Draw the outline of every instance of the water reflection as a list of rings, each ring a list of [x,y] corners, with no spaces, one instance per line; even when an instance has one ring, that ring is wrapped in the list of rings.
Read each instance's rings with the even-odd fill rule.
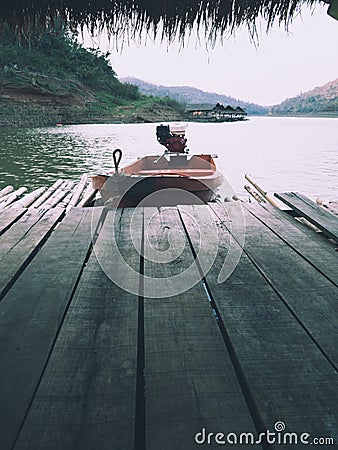
[[[269,191],[297,190],[311,197],[322,196],[329,199],[337,199],[338,162],[337,158],[338,140],[338,119],[266,118],[252,118],[246,123],[202,124],[190,123],[187,132],[189,149],[194,153],[219,153],[218,165],[238,193],[247,195],[243,189],[245,172],[249,172]],[[163,148],[157,143],[155,135],[156,124],[118,125],[97,124],[31,129],[0,129],[0,189],[10,183],[16,188],[24,185],[30,189],[51,184],[58,178],[78,180],[84,172],[91,173],[105,171],[112,166],[112,151],[118,147],[124,151],[123,165],[145,154],[162,154]]]

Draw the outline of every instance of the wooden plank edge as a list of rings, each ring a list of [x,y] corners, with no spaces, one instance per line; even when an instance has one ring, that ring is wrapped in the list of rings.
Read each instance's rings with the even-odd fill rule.
[[[255,214],[254,210],[247,205],[244,205],[245,209],[265,226],[280,239],[289,247],[294,251],[318,271],[322,275],[335,286],[338,287],[338,279],[337,281],[332,278],[324,272],[310,259],[305,255],[299,251],[296,247],[285,238],[281,236],[281,234],[275,229],[270,226],[261,219],[258,214]],[[260,205],[261,208],[273,217],[269,210],[264,207],[266,205]]]
[[[15,223],[26,213],[27,209],[23,208],[21,208],[15,211],[19,214],[13,216],[11,219],[9,219],[8,223],[3,226],[0,230],[0,236],[2,235]],[[7,210],[2,212],[1,211],[0,215],[6,215],[6,214],[10,215],[11,210]]]
[[[298,214],[306,219],[320,230],[326,235],[332,239],[338,244],[338,230],[337,234],[333,233],[324,226],[324,225],[314,218],[305,213],[299,208],[286,198],[283,196],[286,194],[292,194],[297,196],[297,193],[289,193],[281,194],[275,193],[274,195]],[[337,220],[336,216],[323,208],[323,212],[331,216]],[[314,207],[302,199],[300,197],[299,200],[303,201],[307,206]],[[329,216],[323,216],[329,218]]]
[[[52,210],[54,214],[56,209],[58,210],[58,214],[56,216],[52,221],[51,226],[45,233],[41,235],[35,246],[31,252],[27,256],[23,262],[18,268],[16,272],[13,275],[5,286],[1,289],[0,294],[0,303],[4,297],[15,283],[20,276],[31,262],[38,253],[42,247],[48,240],[52,234],[55,228],[65,215],[65,211],[63,209],[56,208]],[[40,221],[37,221],[31,229],[38,225]]]

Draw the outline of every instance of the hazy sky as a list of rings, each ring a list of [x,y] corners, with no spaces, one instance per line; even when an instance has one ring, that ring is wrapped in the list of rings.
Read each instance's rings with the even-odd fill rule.
[[[332,80],[338,77],[338,21],[327,15],[327,6],[317,7],[314,11],[304,10],[301,17],[297,17],[289,28],[289,34],[283,28],[275,25],[269,33],[265,34],[265,26],[262,22],[258,48],[253,45],[246,29],[239,30],[235,36],[225,41],[222,46],[219,42],[214,49],[206,49],[204,42],[198,43],[196,36],[191,36],[183,50],[176,44],[169,46],[164,42],[154,42],[149,38],[141,43],[131,42],[124,45],[121,52],[116,51],[113,44],[107,45],[107,39],[103,36],[93,41],[86,39],[86,45],[99,44],[102,51],[110,50],[112,67],[119,77],[133,76],[155,84],[192,86],[208,91],[232,96],[242,100],[265,105],[275,104]]]

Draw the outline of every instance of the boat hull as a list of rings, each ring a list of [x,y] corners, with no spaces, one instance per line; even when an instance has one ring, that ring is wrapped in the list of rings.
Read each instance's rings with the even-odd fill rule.
[[[171,206],[181,204],[203,204],[215,199],[217,188],[223,183],[223,177],[213,164],[206,160],[206,154],[201,158],[197,158],[188,163],[182,157],[167,167],[164,160],[161,166],[154,168],[151,164],[154,158],[146,157],[124,168],[121,173],[110,175],[99,175],[92,177],[93,187],[100,190],[103,201],[117,207],[156,206]],[[182,167],[177,163],[181,161],[185,161]]]

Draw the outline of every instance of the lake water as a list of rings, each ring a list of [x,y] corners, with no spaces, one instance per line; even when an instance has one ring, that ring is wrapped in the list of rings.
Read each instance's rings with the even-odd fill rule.
[[[283,118],[255,117],[245,122],[210,124],[189,123],[187,130],[188,146],[191,153],[216,153],[220,157],[216,161],[225,176],[239,195],[243,197],[249,197],[243,187],[247,183],[243,176],[249,172],[263,188],[271,192],[299,191],[313,199],[319,196],[329,200],[338,200],[338,118]],[[156,124],[130,124],[126,125],[114,124],[81,125],[30,129],[20,128],[0,128],[0,189],[9,183],[15,187],[26,186],[29,190],[45,185],[50,185],[58,178],[78,180],[84,172],[93,173],[107,170],[112,167],[112,152],[116,147],[123,150],[122,166],[142,155],[151,154],[161,154],[164,148],[158,144],[155,136]],[[227,195],[223,187],[221,195]]]

